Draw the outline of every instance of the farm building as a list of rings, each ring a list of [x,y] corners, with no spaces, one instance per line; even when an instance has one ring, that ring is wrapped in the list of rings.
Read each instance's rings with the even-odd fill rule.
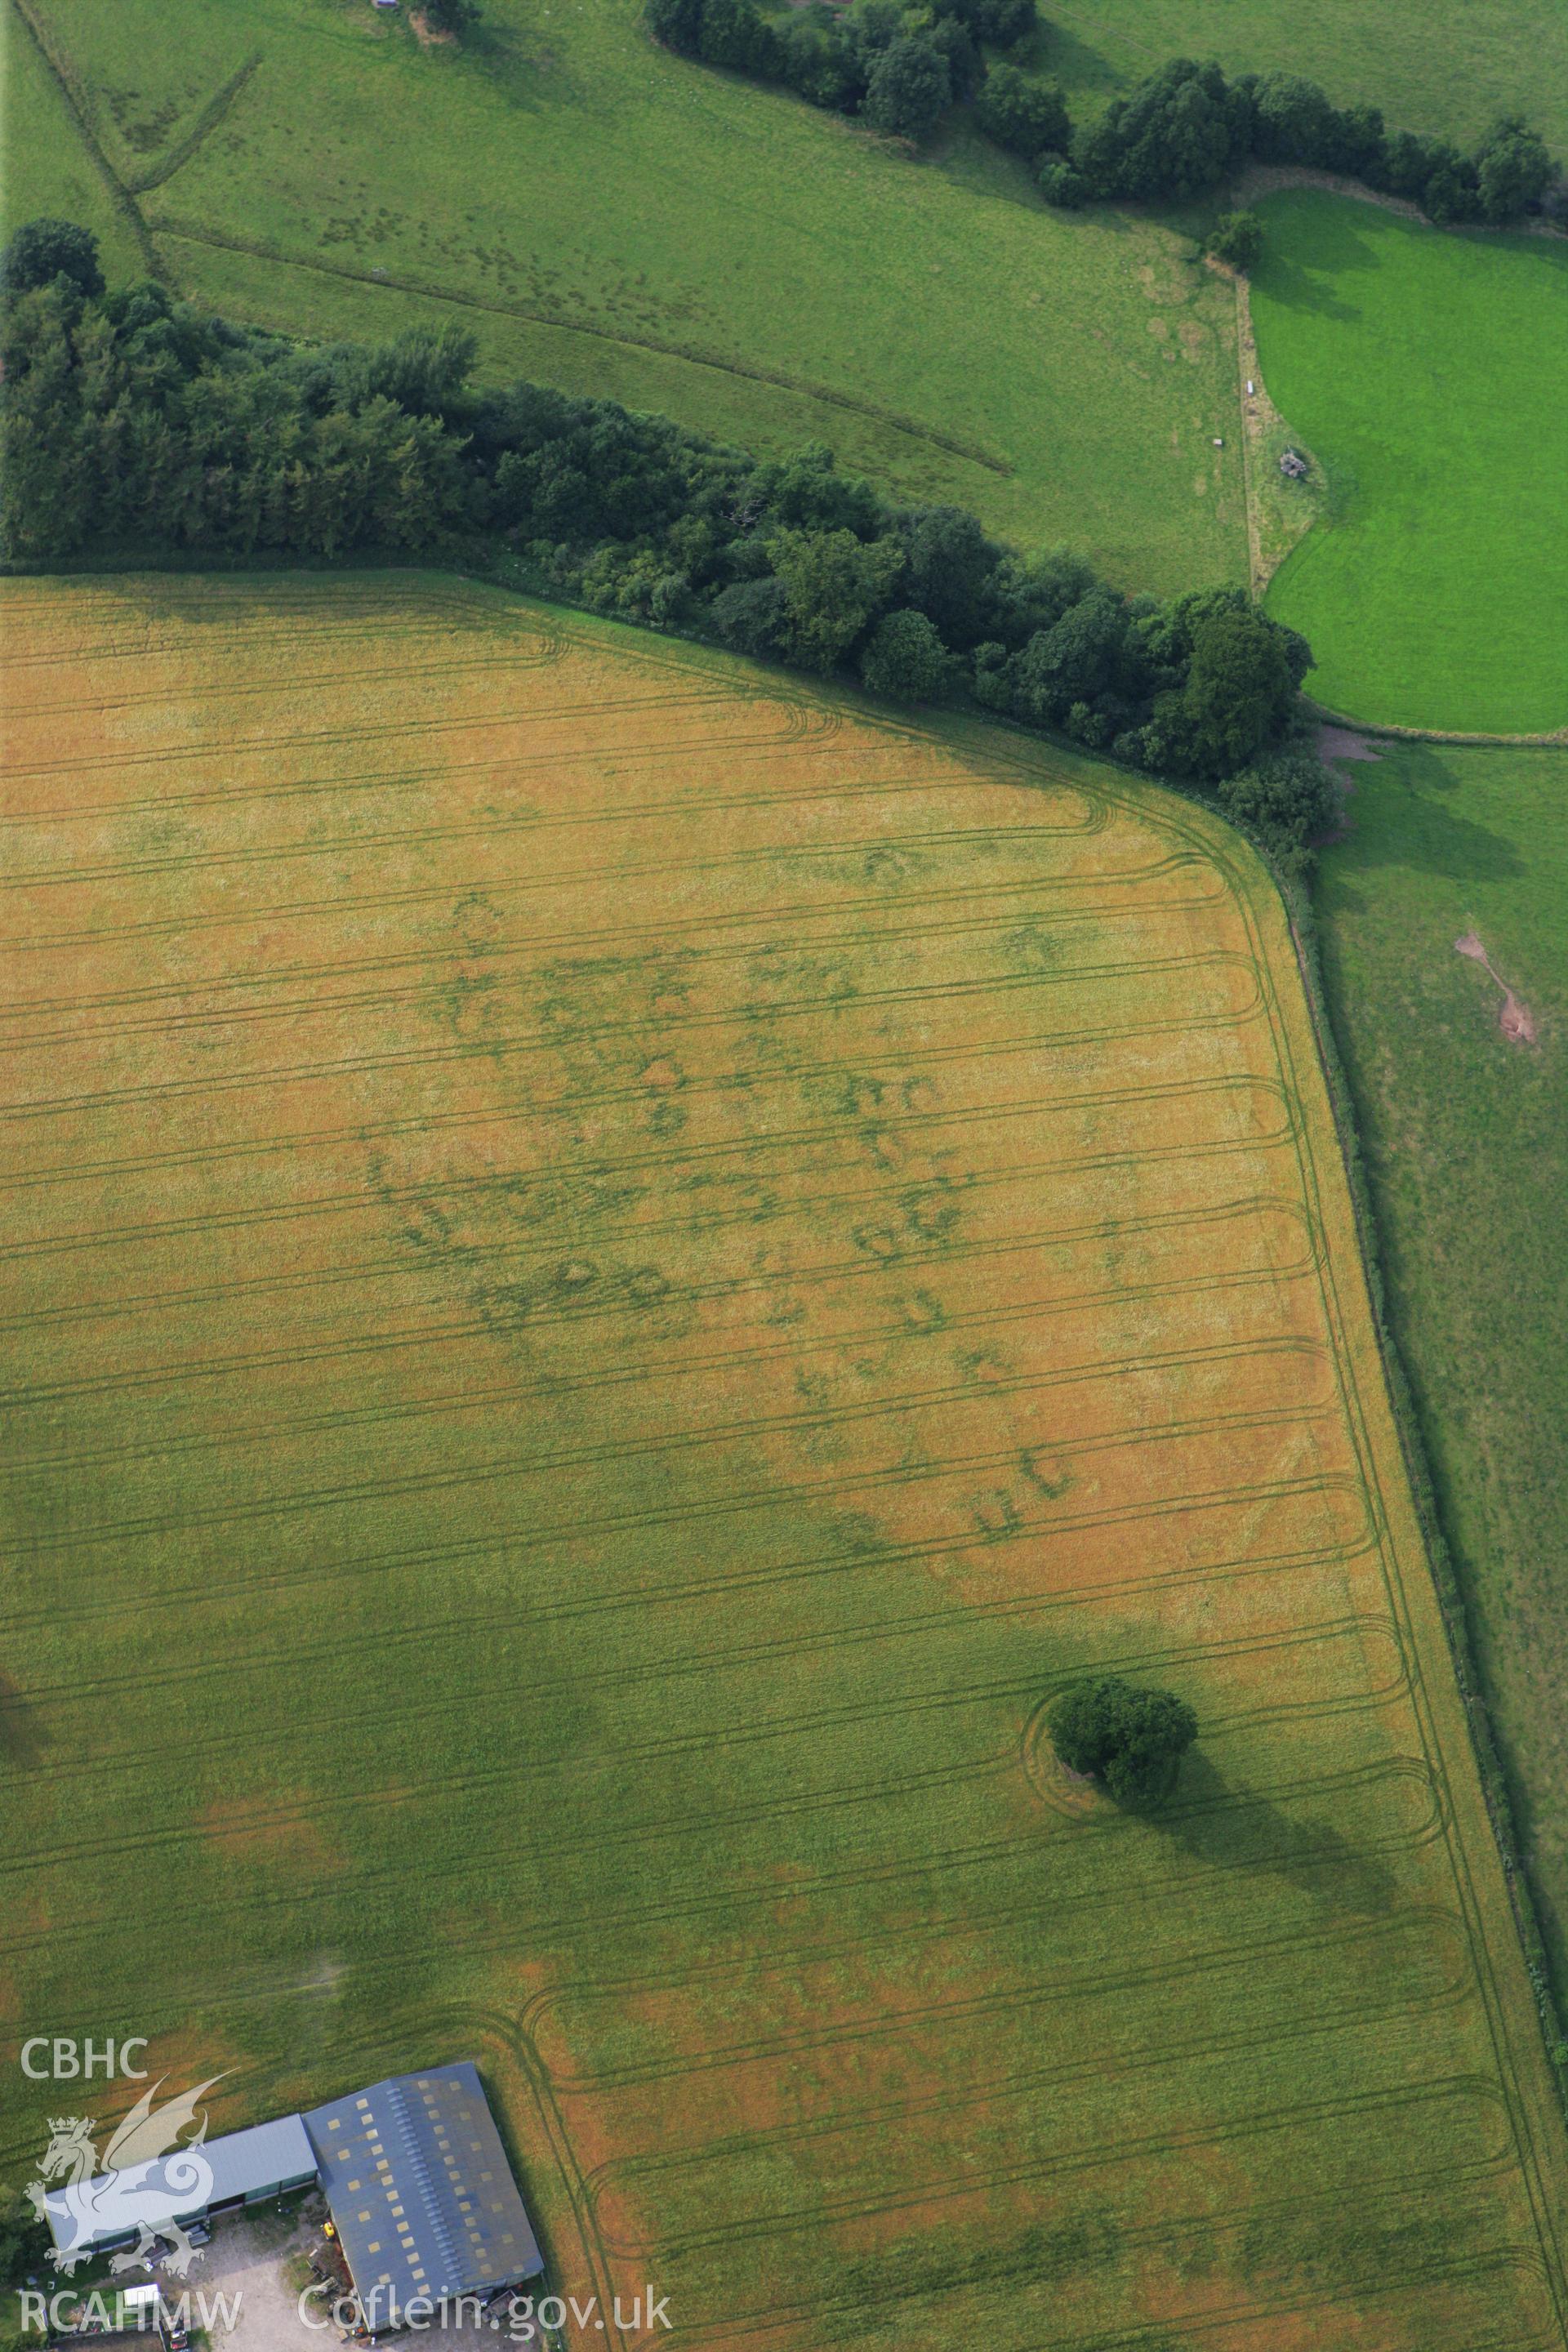
[[[358,2295],[367,2308],[477,2294],[483,2296],[540,2273],[544,2265],[474,2065],[466,2062],[390,2080],[309,2113],[304,2119],[341,2244]]]
[[[424,2297],[486,2294],[539,2273],[544,2265],[474,2064],[464,2062],[392,2079],[310,2112],[273,2121],[200,2145],[211,2186],[190,2191],[190,2149],[177,2147],[129,2175],[106,2174],[48,2193],[44,2209],[57,2249],[79,2257],[136,2242],[141,2208],[154,2232],[171,2220],[184,2226],[309,2187],[322,2189],[355,2289],[368,2310]]]
[[[315,2185],[318,2177],[317,2161],[300,2118],[294,2116],[273,2121],[203,2143],[199,2153],[205,2160],[204,2188],[192,2191],[190,2155],[180,2146],[128,2174],[103,2174],[47,2193],[44,2210],[56,2248],[77,2257],[136,2242],[142,2213],[155,2231],[168,2220],[184,2225]]]
[[[300,2118],[291,2116],[226,2136],[208,2144],[205,2150],[214,2176],[207,2212],[216,2214],[269,2200],[311,2185],[316,2170],[312,2150]]]

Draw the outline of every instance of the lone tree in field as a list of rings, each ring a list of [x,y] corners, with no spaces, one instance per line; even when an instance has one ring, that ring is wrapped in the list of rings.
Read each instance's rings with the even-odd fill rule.
[[[1112,1675],[1071,1685],[1057,1700],[1048,1717],[1052,1743],[1058,1759],[1071,1771],[1094,1777],[1120,1804],[1139,1805],[1155,1801],[1171,1789],[1183,1754],[1197,1736],[1197,1718],[1190,1706],[1168,1692],[1138,1687]]]

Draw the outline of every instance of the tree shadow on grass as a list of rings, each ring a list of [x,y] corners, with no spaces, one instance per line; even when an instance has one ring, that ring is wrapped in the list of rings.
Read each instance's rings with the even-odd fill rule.
[[[1171,1803],[1151,1818],[1161,1831],[1193,1857],[1210,1867],[1237,1869],[1277,1879],[1321,1901],[1331,1912],[1381,1914],[1394,1907],[1397,1892],[1395,1878],[1382,1860],[1353,1846],[1331,1822],[1322,1817],[1287,1812],[1262,1795],[1227,1782],[1201,1749],[1185,1758]]]
[[[1270,254],[1265,268],[1255,273],[1261,291],[1281,307],[1342,321],[1352,321],[1362,318],[1362,310],[1331,290],[1329,281],[1280,252]]]
[[[1102,53],[1058,20],[1045,23],[1034,44],[1030,62],[1040,67],[1046,74],[1073,94],[1094,92],[1111,97],[1123,93],[1128,86],[1127,77]]]
[[[1263,257],[1254,277],[1259,291],[1283,307],[1340,320],[1354,320],[1363,316],[1361,305],[1346,299],[1344,279],[1356,274],[1375,275],[1384,259],[1374,244],[1363,234],[1343,206],[1324,204],[1314,223],[1310,263],[1287,250],[1278,234],[1267,234]],[[1269,226],[1269,215],[1265,213],[1266,232]]]
[[[514,112],[536,115],[563,108],[588,114],[600,122],[609,121],[612,111],[597,90],[574,68],[575,61],[561,42],[551,44],[549,28],[537,24],[531,27],[533,39],[521,38],[511,27],[498,25],[485,16],[465,33],[460,47],[483,70],[489,85]]]
[[[1351,809],[1352,834],[1338,856],[1343,869],[1398,866],[1454,880],[1502,881],[1521,878],[1526,869],[1513,844],[1444,803],[1463,786],[1439,746],[1409,740],[1388,750],[1382,764],[1360,769]],[[1368,822],[1357,824],[1359,810],[1366,810]]]

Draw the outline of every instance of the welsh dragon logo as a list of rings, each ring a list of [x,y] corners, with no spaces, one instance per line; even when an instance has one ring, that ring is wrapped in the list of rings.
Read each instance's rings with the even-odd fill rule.
[[[110,2268],[117,2273],[160,2261],[168,2271],[183,2278],[199,2255],[182,2223],[204,2210],[211,2196],[214,2175],[205,2151],[206,2117],[197,2114],[201,2100],[221,2077],[215,2077],[154,2108],[162,2080],[151,2085],[113,2131],[100,2159],[95,2153],[93,2119],[77,2116],[50,2119],[51,2137],[26,2195],[39,2218],[48,2223],[56,2242],[51,2259],[55,2269],[68,2274],[106,2239],[136,2231],[136,2243],[113,2256]],[[194,2124],[197,2126],[187,2140],[179,2136]]]

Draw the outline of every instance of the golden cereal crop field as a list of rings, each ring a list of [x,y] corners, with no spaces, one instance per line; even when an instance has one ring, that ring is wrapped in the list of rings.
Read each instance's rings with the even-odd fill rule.
[[[1563,2345],[1563,2131],[1382,1379],[1344,1177],[1284,913],[1240,837],[1198,809],[1087,760],[954,719],[917,726],[725,659],[424,574],[7,583],[5,1575],[0,1639],[0,2012],[35,2031],[142,2032],[163,2067],[226,2067],[220,2128],[404,2066],[472,2054],[486,2070],[563,2292],[667,2295],[679,2341],[719,2352],[870,2345],[903,2352],[1522,2352]],[[1202,1735],[1164,1811],[1125,1816],[1053,1764],[1042,1709],[1069,1678],[1104,1667],[1190,1698]],[[0,2155],[23,2178],[51,2096],[6,2072]]]

